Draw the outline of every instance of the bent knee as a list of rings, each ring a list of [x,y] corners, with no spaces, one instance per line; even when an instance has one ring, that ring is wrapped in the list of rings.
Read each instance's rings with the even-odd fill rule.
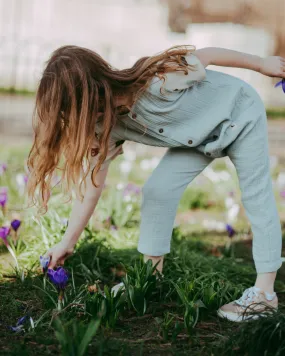
[[[157,182],[152,180],[148,180],[145,184],[142,189],[142,193],[143,199],[144,201],[148,200],[157,201],[164,200],[164,201],[168,199],[170,194],[170,189],[169,185],[168,185],[163,182]]]

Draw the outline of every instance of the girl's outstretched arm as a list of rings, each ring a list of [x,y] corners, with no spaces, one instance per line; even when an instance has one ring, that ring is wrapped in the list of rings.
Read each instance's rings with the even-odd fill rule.
[[[202,64],[206,67],[209,65],[213,65],[231,67],[243,68],[253,70],[261,73],[268,76],[273,77],[278,77],[285,78],[285,58],[278,56],[274,56],[262,57],[255,55],[250,54],[228,49],[215,47],[206,47],[208,48],[197,49],[193,54],[198,57]]]
[[[102,191],[109,167],[109,164],[119,155],[123,153],[123,141],[116,142],[111,139],[109,143],[109,147],[108,154],[100,169],[96,175],[95,179],[98,186],[98,189],[92,184],[91,175],[92,168],[94,168],[97,162],[98,157],[98,153],[93,155],[92,152],[98,148],[98,144],[97,140],[94,140],[93,148],[91,148],[90,166],[89,172],[86,178],[86,189],[84,189],[84,198],[82,202],[80,200],[76,199],[71,212],[67,229],[61,241],[46,252],[45,257],[49,256],[51,258],[49,268],[53,268],[58,264],[63,264],[66,257],[67,257],[73,253],[74,247],[91,216],[101,195]]]
[[[49,268],[54,268],[58,264],[63,264],[66,257],[67,257],[73,253],[74,247],[79,238],[81,234],[88,222],[96,206],[101,194],[107,174],[109,165],[103,169],[98,172],[96,176],[96,181],[99,185],[98,189],[93,185],[89,174],[86,183],[86,188],[83,201],[78,200],[76,199],[71,212],[67,229],[61,241],[46,252],[45,257],[50,256],[50,261]]]

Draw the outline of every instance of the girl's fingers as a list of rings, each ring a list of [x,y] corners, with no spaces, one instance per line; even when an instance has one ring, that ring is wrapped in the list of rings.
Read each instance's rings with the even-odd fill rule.
[[[56,260],[55,256],[51,256],[51,260],[49,266],[50,269],[52,269],[56,266],[57,258]]]
[[[66,259],[62,258],[58,260],[57,264],[63,266],[65,261],[65,260]]]

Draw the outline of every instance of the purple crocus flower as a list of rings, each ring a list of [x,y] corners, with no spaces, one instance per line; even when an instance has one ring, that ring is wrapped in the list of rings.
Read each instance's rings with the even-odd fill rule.
[[[50,259],[49,255],[48,257],[40,256],[40,264],[42,268],[44,273],[46,273],[46,271],[47,271],[50,260]]]
[[[21,221],[17,219],[15,219],[11,222],[11,226],[14,231],[15,231],[16,233],[19,228],[21,224]]]
[[[228,233],[228,235],[231,239],[235,234],[236,233],[235,231],[231,225],[227,224],[226,225],[226,229]]]
[[[56,270],[50,269],[48,269],[47,274],[48,277],[52,283],[56,286],[59,291],[63,291],[65,288],[68,281],[68,275],[67,271],[63,268],[62,267],[58,267]]]
[[[281,85],[282,87],[283,92],[285,93],[285,79],[283,78],[282,80],[278,82],[275,86],[275,88]]]
[[[7,239],[10,232],[10,227],[5,226],[1,226],[3,227],[0,227],[0,238],[2,239],[6,246],[8,246],[8,241]]]
[[[285,199],[285,190],[280,192],[280,196]]]
[[[2,206],[4,208],[7,202],[8,198],[8,188],[6,187],[0,187],[0,206]]]

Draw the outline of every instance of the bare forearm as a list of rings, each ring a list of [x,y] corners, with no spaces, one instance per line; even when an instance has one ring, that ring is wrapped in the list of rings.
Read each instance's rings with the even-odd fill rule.
[[[195,54],[203,64],[206,68],[207,65],[213,65],[229,67],[233,67],[249,69],[255,71],[260,72],[260,68],[262,63],[262,57],[255,55],[250,54],[228,49],[216,47],[206,47],[208,48],[203,48],[195,51],[194,55]]]
[[[90,180],[89,180],[84,198],[82,202],[76,199],[74,204],[72,210],[69,220],[68,227],[62,239],[62,240],[66,242],[71,246],[75,245],[84,229],[93,213],[101,194],[104,182],[107,174],[108,168],[98,172],[95,180],[99,183],[99,187],[95,188]]]
[[[62,239],[67,242],[71,245],[74,246],[79,238],[81,234],[88,222],[95,208],[99,198],[97,200],[90,198],[85,197],[82,203],[77,199],[74,204],[71,212],[67,229]]]

